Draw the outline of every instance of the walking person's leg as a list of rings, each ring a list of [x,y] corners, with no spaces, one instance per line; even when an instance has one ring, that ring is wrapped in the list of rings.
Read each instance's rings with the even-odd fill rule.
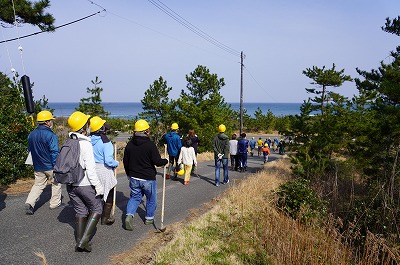
[[[225,184],[229,183],[228,170],[228,160],[229,159],[226,158],[222,159],[223,168],[224,178],[223,184]]]
[[[221,160],[217,159],[215,161],[215,185],[218,187],[220,184],[220,170]]]
[[[156,197],[156,193],[157,189],[156,182],[155,180],[149,180],[145,181],[140,181],[142,186],[143,192],[146,197],[146,208],[145,223],[146,225],[151,224],[155,223],[154,222],[155,211],[157,206]]]
[[[143,193],[141,187],[140,181],[133,178],[130,178],[130,184],[129,182],[130,190],[130,197],[127,204],[126,212],[125,225],[125,229],[128,230],[132,231],[133,229],[133,218],[142,199],[143,195]]]
[[[33,214],[33,210],[35,206],[35,205],[43,191],[47,184],[47,177],[44,172],[35,171],[34,173],[35,179],[34,183],[26,200],[25,204],[25,208],[26,214],[31,215]]]
[[[243,156],[244,166],[244,170],[247,171],[247,157],[248,157],[247,153],[244,153]]]
[[[191,175],[192,167],[192,165],[184,165],[185,174],[184,177],[184,185],[187,185],[189,183]]]
[[[79,186],[74,188],[75,194],[82,200],[84,204],[77,207],[76,209],[77,215],[83,215],[89,212],[90,214],[87,220],[87,223],[84,232],[80,241],[76,245],[75,250],[80,252],[84,251],[87,252],[91,252],[92,248],[89,242],[94,233],[96,226],[100,219],[103,208],[103,202],[101,197],[96,195],[96,190],[91,186]]]
[[[173,156],[169,156],[169,162],[167,171],[166,175],[166,179],[170,179],[171,175],[172,172],[172,176],[174,175],[173,172],[174,168],[173,167],[174,163],[174,159],[175,157]]]
[[[49,182],[51,183],[52,189],[50,201],[50,208],[53,209],[54,209],[60,206],[62,201],[60,200],[62,199],[61,195],[62,189],[61,191],[62,185],[62,184],[54,182],[53,173],[53,172],[51,169],[50,171],[46,171],[44,172],[47,177]]]

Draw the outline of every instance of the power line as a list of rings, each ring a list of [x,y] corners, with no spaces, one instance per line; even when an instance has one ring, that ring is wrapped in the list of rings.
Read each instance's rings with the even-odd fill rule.
[[[243,65],[246,70],[248,73],[260,88],[266,92],[275,102],[277,100],[262,86],[260,84],[253,76],[250,72],[245,65]]]
[[[176,41],[180,42],[186,45],[196,48],[205,52],[209,53],[228,59],[225,55],[226,54],[222,55],[221,53],[217,53],[207,50],[203,47],[198,46],[182,40],[177,38],[177,37],[169,35],[165,33],[160,31],[144,25],[137,22],[129,18],[124,17],[118,14],[114,13],[109,10],[107,10],[107,14],[110,14],[128,22],[136,25],[164,36]]]
[[[235,50],[224,44],[218,41],[198,28],[171,9],[159,0],[158,0],[159,4],[154,0],[148,0],[148,1],[163,12],[182,25],[200,37],[214,45],[227,52],[235,56],[240,56],[240,52]]]
[[[76,20],[59,26],[55,27],[55,29],[61,28],[67,26],[81,21],[91,17],[104,11],[107,11],[104,9],[102,10],[97,12],[82,18]],[[47,31],[41,31],[37,32],[30,34],[19,37],[14,38],[6,40],[0,41],[0,43],[3,43],[18,40],[24,38],[30,37],[36,35],[46,32],[49,32]]]

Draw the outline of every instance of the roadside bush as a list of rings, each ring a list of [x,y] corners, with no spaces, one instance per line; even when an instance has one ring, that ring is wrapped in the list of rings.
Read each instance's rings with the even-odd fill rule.
[[[326,202],[320,199],[310,186],[310,181],[302,178],[298,178],[281,185],[276,193],[278,197],[277,203],[277,207],[282,210],[294,219],[298,220],[304,223],[307,223],[313,219],[322,217],[327,215],[327,211]]]
[[[14,182],[18,179],[34,175],[32,166],[25,165],[25,161],[28,153],[27,150],[27,138],[30,132],[33,128],[31,120],[24,111],[24,100],[22,96],[22,88],[20,84],[16,85],[6,76],[0,72],[0,151],[0,185],[6,185]]]

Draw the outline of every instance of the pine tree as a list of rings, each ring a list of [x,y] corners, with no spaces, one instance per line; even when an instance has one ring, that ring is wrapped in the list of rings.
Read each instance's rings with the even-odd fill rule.
[[[109,114],[109,112],[105,111],[103,106],[101,104],[102,101],[101,96],[101,92],[104,90],[99,85],[103,82],[97,78],[99,77],[96,76],[95,80],[91,80],[91,84],[92,83],[94,87],[92,88],[87,87],[86,89],[88,94],[92,95],[86,98],[81,98],[79,105],[75,110],[80,111],[86,114],[93,116],[107,117]]]

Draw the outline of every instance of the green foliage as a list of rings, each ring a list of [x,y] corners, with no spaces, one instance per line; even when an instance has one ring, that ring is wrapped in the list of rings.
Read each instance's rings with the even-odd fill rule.
[[[14,182],[18,179],[24,177],[32,176],[33,172],[32,167],[24,164],[27,154],[27,138],[30,132],[33,128],[31,118],[24,113],[25,108],[23,94],[21,85],[18,81],[16,86],[8,77],[1,73],[0,74],[0,151],[0,184],[5,185]]]
[[[326,202],[320,199],[310,186],[310,181],[302,178],[301,178],[288,182],[280,186],[277,192],[278,197],[277,206],[292,217],[292,218],[297,219],[305,223],[310,221],[315,218],[319,218],[325,216],[327,212]]]
[[[92,88],[86,88],[88,94],[91,94],[91,96],[84,98],[81,99],[79,105],[76,109],[76,110],[92,116],[99,116],[104,118],[108,116],[110,112],[106,112],[101,104],[102,100],[101,97],[101,93],[104,89],[99,86],[102,82],[102,81],[98,79],[97,75],[95,79],[91,81],[94,87]]]
[[[18,1],[14,1],[16,19],[19,24],[28,23],[37,26],[44,31],[55,31],[54,23],[55,19],[51,14],[45,13],[45,9],[50,6],[50,0],[42,0],[34,2],[23,0]],[[0,21],[10,24],[14,24],[15,17],[12,3],[8,0],[0,0]]]
[[[190,75],[186,75],[187,85],[187,91],[183,90],[181,92],[180,98],[176,101],[177,105],[176,121],[178,121],[182,133],[186,134],[190,129],[194,129],[200,139],[199,152],[208,151],[212,150],[211,142],[213,138],[217,133],[217,127],[221,124],[225,124],[227,128],[226,132],[229,136],[233,129],[231,126],[235,123],[236,119],[230,105],[224,102],[224,98],[220,95],[220,91],[225,84],[224,79],[219,77],[215,74],[211,74],[209,70],[204,66],[199,65]]]
[[[302,73],[314,81],[310,84],[317,85],[320,90],[313,88],[306,88],[307,92],[315,95],[315,97],[310,100],[316,103],[316,107],[320,109],[322,116],[324,113],[324,105],[331,101],[333,96],[334,97],[338,95],[332,91],[328,91],[328,87],[338,87],[342,85],[346,81],[352,81],[351,77],[347,75],[344,75],[344,69],[337,71],[335,69],[335,65],[334,63],[331,69],[325,69],[325,65],[321,68],[314,66],[303,71]]]
[[[254,113],[254,118],[251,117],[247,115],[244,115],[244,124],[247,130],[256,132],[261,131],[268,132],[272,130],[275,127],[276,119],[270,109],[269,108],[266,115],[263,114],[262,109],[258,107]]]
[[[160,75],[159,79],[154,81],[153,83],[145,93],[143,98],[141,101],[143,108],[144,112],[139,113],[139,117],[144,119],[148,121],[151,129],[152,138],[157,145],[158,145],[166,131],[168,131],[170,126],[173,121],[175,110],[175,102],[169,99],[169,93],[173,88],[167,86],[167,82]]]

